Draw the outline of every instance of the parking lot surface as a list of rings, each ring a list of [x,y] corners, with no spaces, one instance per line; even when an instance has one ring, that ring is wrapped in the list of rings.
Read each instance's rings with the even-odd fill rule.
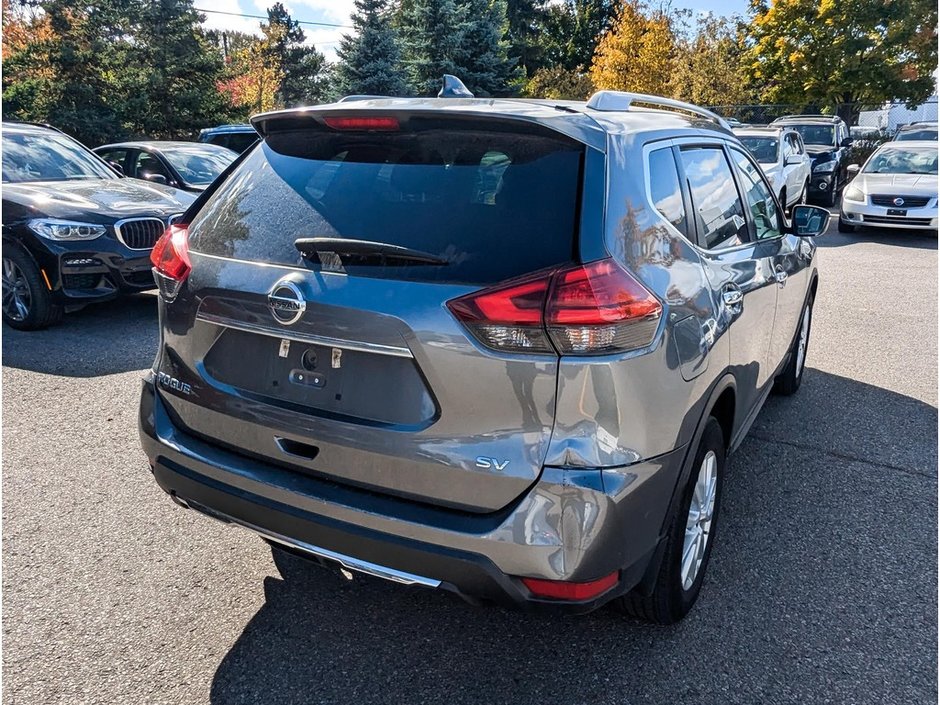
[[[136,417],[139,380],[152,361],[157,339],[155,299],[144,295],[86,309],[41,333],[3,332],[3,703],[448,703],[935,703],[937,699],[937,235],[871,233],[839,236],[833,224],[819,244],[820,285],[804,385],[795,398],[771,398],[729,468],[718,540],[699,603],[683,623],[668,628],[647,626],[605,610],[575,619],[471,607],[448,595],[357,576],[353,581],[291,558],[280,573],[261,539],[176,507],[154,484],[137,440]]]

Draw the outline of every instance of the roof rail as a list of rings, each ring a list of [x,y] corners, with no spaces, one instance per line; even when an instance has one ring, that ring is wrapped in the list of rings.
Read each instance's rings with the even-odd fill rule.
[[[814,119],[825,119],[835,123],[841,121],[841,118],[837,115],[809,114],[794,114],[790,115],[785,115],[778,117],[773,121],[776,122],[781,120],[809,118]]]
[[[587,107],[599,111],[628,111],[634,104],[647,105],[657,108],[664,108],[693,114],[707,119],[730,131],[730,126],[722,117],[711,111],[689,103],[657,96],[645,94],[606,90],[602,90],[594,93],[587,103]]]

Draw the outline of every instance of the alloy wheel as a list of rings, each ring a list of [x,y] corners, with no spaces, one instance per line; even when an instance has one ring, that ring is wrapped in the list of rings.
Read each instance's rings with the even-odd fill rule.
[[[23,272],[11,258],[3,257],[2,262],[2,306],[4,314],[12,321],[24,321],[29,314],[32,301],[31,292],[26,278]]]
[[[683,589],[688,590],[692,587],[701,569],[709,539],[715,506],[717,487],[717,457],[714,451],[709,451],[703,458],[692,495],[687,521],[682,552],[680,577]]]

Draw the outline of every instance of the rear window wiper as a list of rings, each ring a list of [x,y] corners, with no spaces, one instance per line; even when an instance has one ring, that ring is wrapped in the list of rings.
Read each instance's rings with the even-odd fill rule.
[[[324,263],[323,256],[337,256],[350,264],[400,265],[405,264],[432,265],[449,265],[448,260],[427,252],[388,243],[333,237],[314,237],[312,238],[299,238],[294,241],[294,246],[306,258],[315,258]]]

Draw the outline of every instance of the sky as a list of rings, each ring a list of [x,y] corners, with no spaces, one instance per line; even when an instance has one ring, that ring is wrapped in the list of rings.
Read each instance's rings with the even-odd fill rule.
[[[335,60],[339,38],[350,31],[350,16],[353,10],[353,0],[281,0],[294,19],[303,22],[336,24],[348,27],[331,27],[306,24],[301,25],[307,37],[307,43],[315,45],[330,61]],[[195,7],[203,12],[207,18],[205,24],[207,28],[257,33],[259,20],[235,15],[255,15],[266,16],[266,8],[276,0],[194,0]],[[747,0],[672,0],[673,8],[691,10],[695,13],[712,12],[716,14],[744,14],[747,8]]]

